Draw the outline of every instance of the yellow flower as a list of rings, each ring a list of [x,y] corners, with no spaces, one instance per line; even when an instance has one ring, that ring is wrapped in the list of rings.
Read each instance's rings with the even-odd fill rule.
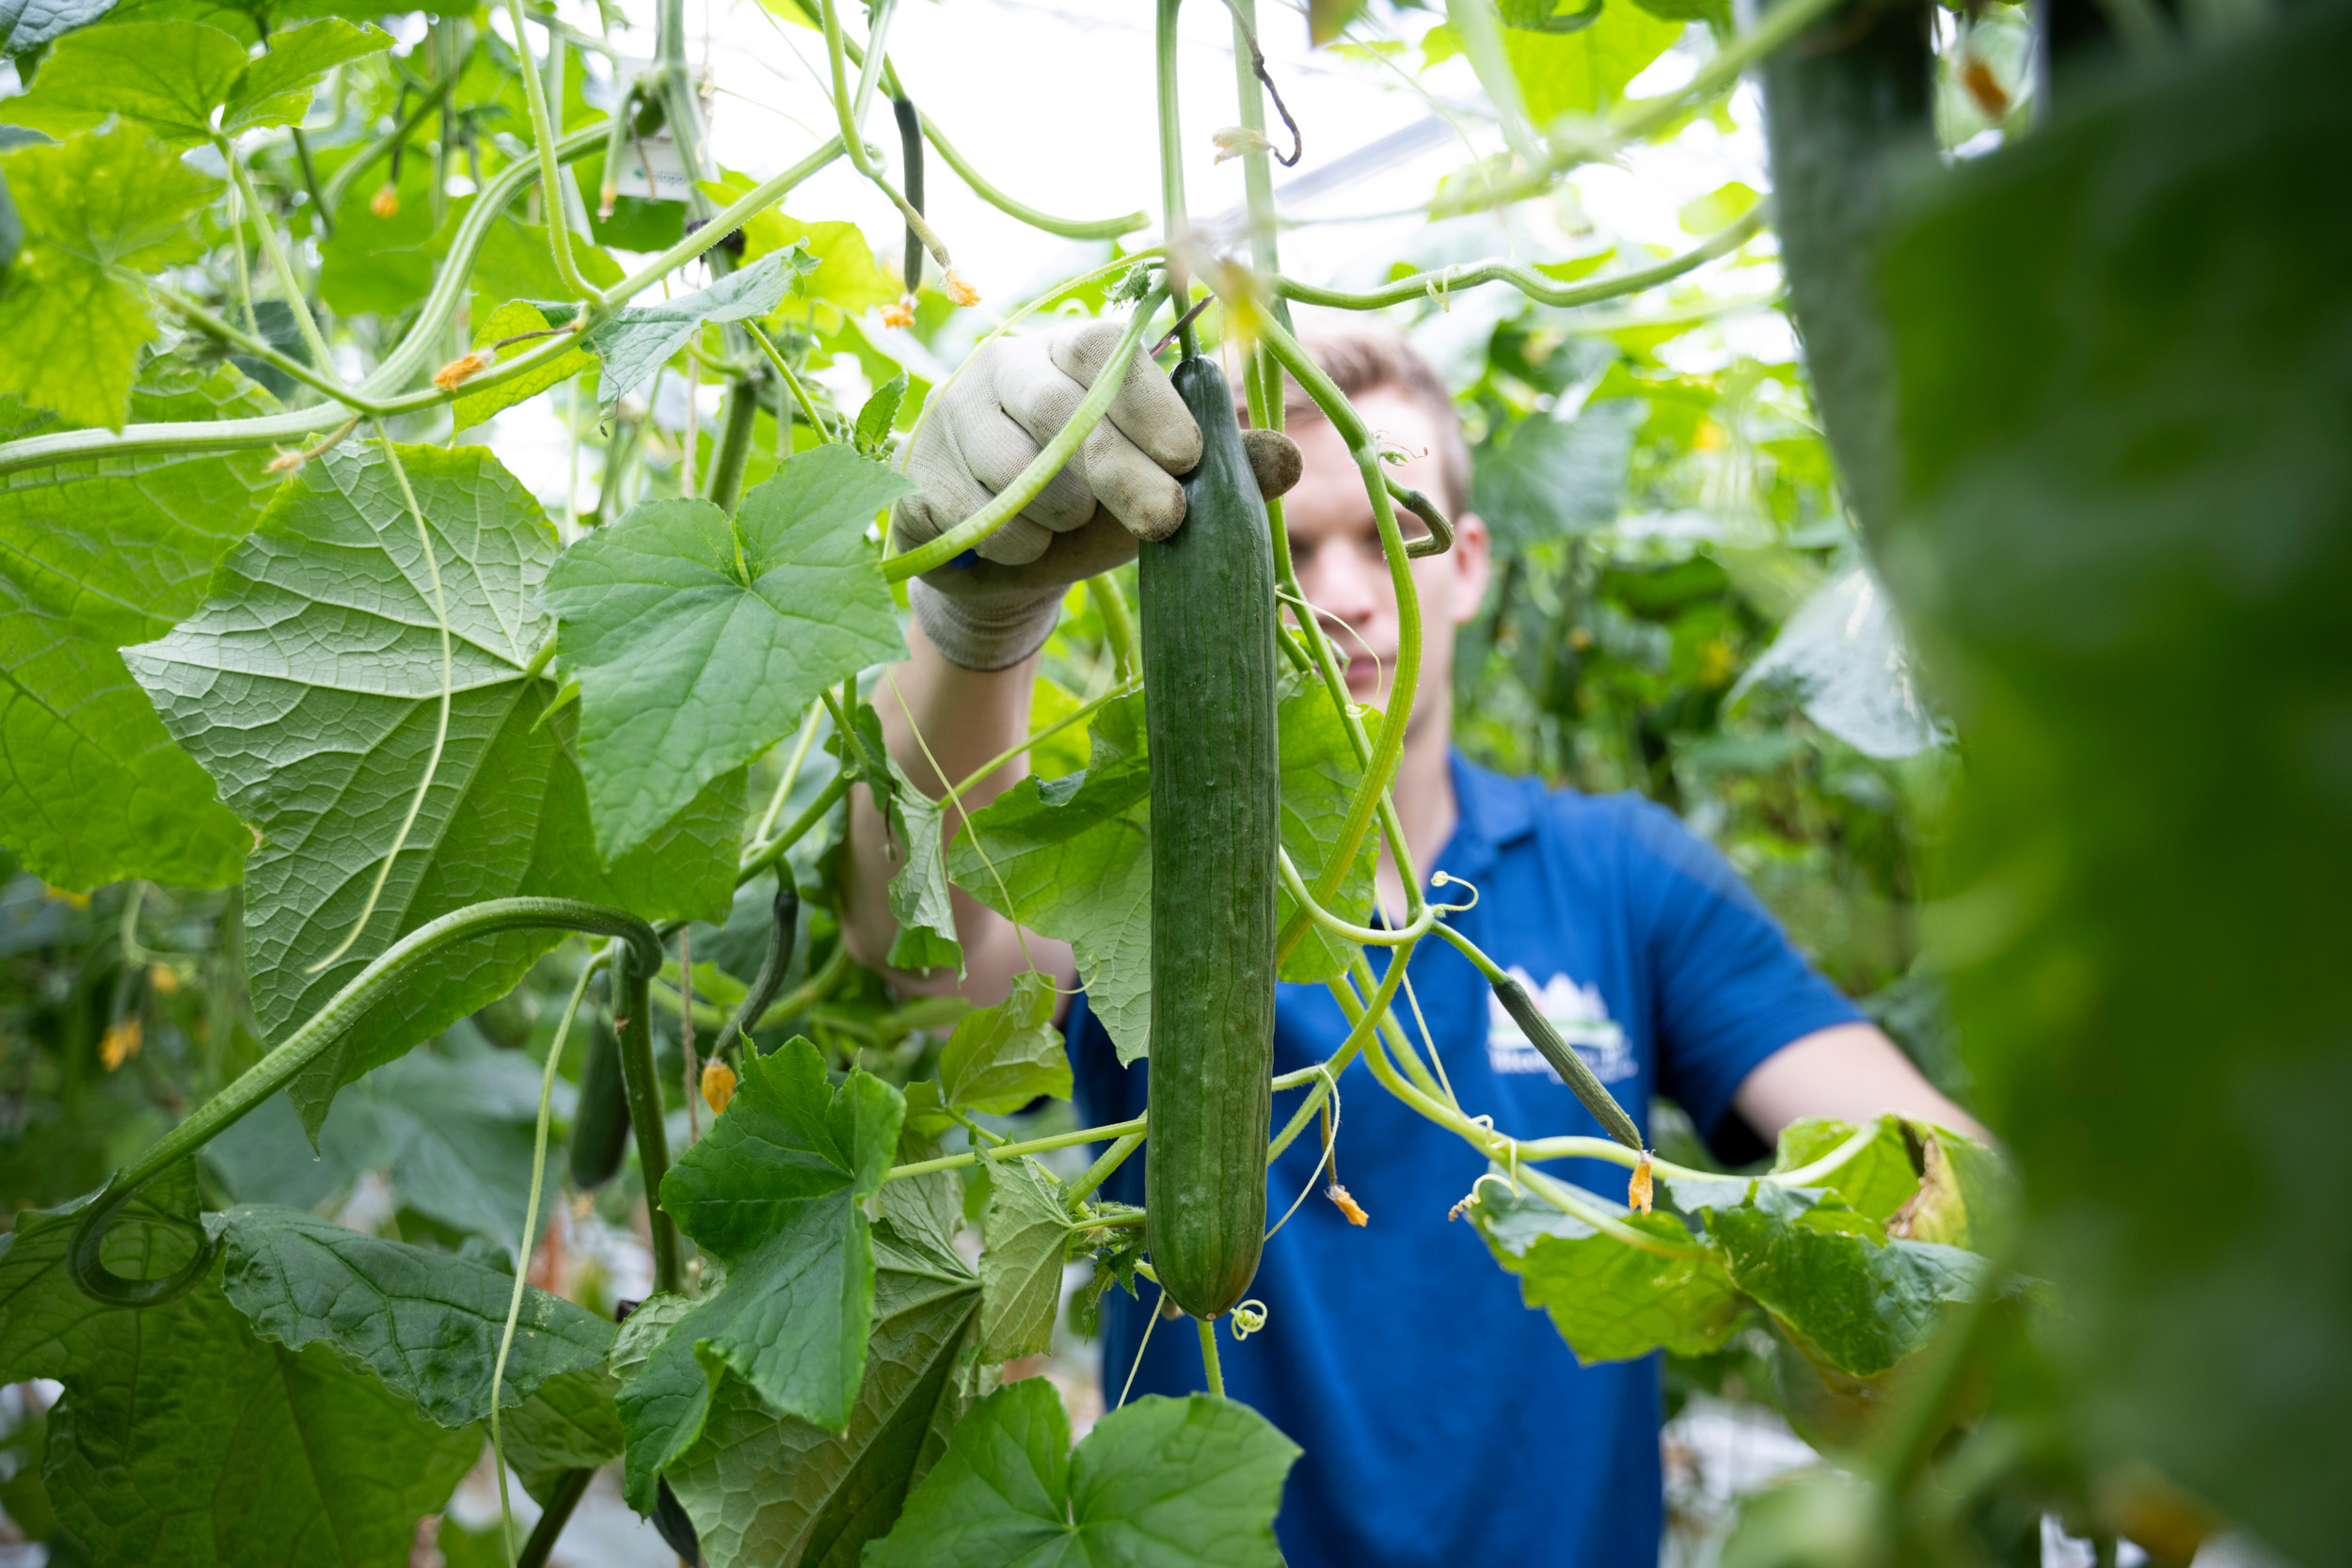
[[[713,1058],[703,1066],[700,1082],[701,1094],[714,1114],[723,1114],[737,1086],[737,1075],[723,1060]]]
[[[433,380],[437,388],[445,390],[452,389],[479,373],[490,364],[490,356],[485,353],[475,351],[447,364],[435,372]]]
[[[401,204],[395,184],[387,182],[376,191],[370,201],[370,212],[380,219],[389,219],[399,213]]]
[[[881,319],[885,327],[911,327],[914,322],[915,296],[910,292],[882,309]]]
[[[945,291],[955,305],[964,307],[975,306],[980,303],[981,295],[951,266],[945,272]]]
[[[44,883],[44,890],[49,898],[64,902],[78,910],[87,910],[91,896],[87,893],[78,893],[59,888],[54,885]]]
[[[1646,1214],[1652,1212],[1653,1202],[1652,1164],[1646,1150],[1633,1170],[1629,1179],[1628,1199],[1629,1207],[1641,1213]]]
[[[183,983],[176,970],[166,964],[158,962],[151,964],[149,971],[150,983],[153,990],[160,994],[167,995],[177,994]]]
[[[130,1017],[109,1027],[100,1043],[100,1054],[104,1069],[111,1073],[120,1068],[123,1063],[139,1053],[143,1039],[142,1022],[137,1017]]]
[[[1361,1227],[1368,1224],[1368,1214],[1357,1202],[1344,1186],[1335,1182],[1327,1187],[1326,1196],[1336,1205],[1351,1224]]]

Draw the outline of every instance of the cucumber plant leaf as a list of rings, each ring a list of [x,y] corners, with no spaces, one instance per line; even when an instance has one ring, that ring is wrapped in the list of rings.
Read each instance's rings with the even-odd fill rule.
[[[212,1277],[170,1303],[140,1311],[106,1307],[81,1295],[64,1273],[63,1255],[82,1203],[21,1216],[0,1261],[0,1375],[56,1377],[66,1392],[50,1413],[44,1479],[59,1521],[100,1561],[240,1565],[306,1561],[315,1542],[335,1541],[342,1561],[403,1561],[421,1514],[437,1511],[481,1450],[480,1431],[436,1427],[407,1400],[320,1344],[299,1351],[257,1337]],[[197,1206],[192,1173],[184,1164],[151,1184],[107,1236],[109,1266],[131,1275],[159,1275],[185,1259]]]
[[[863,1380],[846,1429],[836,1433],[768,1408],[746,1382],[729,1372],[720,1381],[701,1438],[667,1476],[693,1523],[710,1568],[778,1568],[857,1562],[861,1547],[897,1517],[902,1500],[941,1454],[968,1398],[969,1351],[980,1297],[978,1283],[955,1254],[908,1243],[884,1220],[873,1231],[876,1269],[873,1324]]]
[[[763,257],[705,288],[656,304],[625,306],[592,336],[603,362],[597,399],[608,408],[642,386],[707,323],[755,319],[771,312],[793,283],[817,266],[804,246],[795,245]]]
[[[1001,1004],[974,1011],[957,1022],[938,1060],[938,1085],[947,1104],[997,1116],[1018,1111],[1041,1096],[1068,1100],[1073,1091],[1073,1076],[1063,1037],[1052,1021],[1056,996],[1050,977],[1029,971],[1016,977],[1011,991]]]
[[[596,1468],[621,1453],[624,1438],[614,1400],[619,1385],[606,1367],[598,1364],[553,1375],[519,1404],[501,1412],[501,1437],[506,1460],[533,1498],[546,1505],[566,1470]]]
[[[1277,1568],[1281,1560],[1271,1528],[1287,1472],[1301,1451],[1269,1422],[1244,1404],[1199,1394],[1181,1399],[1147,1395],[1104,1416],[1073,1451],[1060,1395],[1047,1380],[1033,1377],[1000,1388],[972,1408],[885,1539],[866,1553],[868,1568],[922,1568],[950,1560],[964,1568],[1003,1568],[1047,1561],[1099,1565],[1152,1564],[1153,1568]]]
[[[980,1350],[983,1362],[999,1362],[1049,1350],[1058,1305],[1062,1274],[1073,1224],[1065,1206],[1063,1186],[1032,1157],[990,1164],[990,1195],[982,1219]]]
[[[1342,831],[1361,772],[1342,720],[1320,685],[1295,673],[1283,676],[1278,718],[1280,775],[1281,841],[1304,880],[1311,886],[1324,868]],[[1347,970],[1358,945],[1311,925],[1303,940],[1281,963],[1279,978],[1288,981],[1321,982],[1336,978]],[[1364,923],[1372,907],[1377,835],[1367,833],[1329,905],[1341,917]],[[1286,889],[1278,891],[1278,928],[1290,921],[1297,906]]]
[[[961,971],[961,950],[958,942],[950,889],[949,859],[943,839],[944,806],[914,785],[886,748],[878,714],[870,704],[860,703],[852,718],[853,734],[828,736],[827,747],[866,784],[887,825],[886,851],[898,863],[888,884],[888,896],[897,927],[885,963],[913,972],[944,967]]]
[[[173,150],[134,125],[123,124],[50,144],[23,147],[0,159],[28,239],[97,265],[120,264],[147,271],[200,257],[203,249],[192,228],[193,217],[220,195],[224,182],[186,165]]]
[[[1890,1114],[1877,1118],[1874,1137],[1862,1149],[1811,1185],[1837,1193],[1858,1212],[1883,1223],[1918,1191],[1920,1179],[1902,1119]],[[1797,1170],[1829,1154],[1862,1131],[1854,1123],[1805,1117],[1788,1124],[1780,1133],[1772,1171],[1777,1174]]]
[[[173,20],[119,24],[71,33],[54,46],[26,93],[0,103],[0,119],[63,136],[102,124],[113,116],[145,127],[170,143],[200,142],[210,137],[212,112],[228,98],[249,63],[246,49],[230,33],[197,22]]]
[[[1832,1194],[1757,1180],[1741,1204],[1711,1204],[1702,1208],[1708,1233],[1732,1280],[1835,1367],[1863,1378],[1884,1370],[1925,1345],[1941,1324],[1949,1305],[1972,1300],[1984,1280],[1985,1259],[1953,1246],[1889,1239],[1883,1227]]]
[[[19,470],[0,483],[0,835],[27,866],[56,885],[81,891],[131,876],[179,886],[212,887],[234,881],[252,839],[195,760],[174,743],[117,649],[158,636],[201,603],[214,564],[255,524],[276,483],[262,453],[167,451]],[[152,423],[253,417],[276,411],[275,401],[230,367],[202,372],[161,362],[151,367],[130,400],[135,417]]]
[[[388,49],[393,41],[390,36],[377,27],[329,16],[271,35],[266,52],[246,67],[223,103],[222,133],[231,136],[258,127],[297,125],[307,113],[321,78],[333,68]]]
[[[117,0],[0,0],[0,57],[26,53],[101,18],[112,8]]]
[[[1531,1194],[1513,1194],[1505,1180],[1484,1181],[1468,1212],[1501,1266],[1518,1276],[1526,1306],[1547,1311],[1565,1341],[1583,1364],[1633,1358],[1661,1348],[1679,1355],[1701,1355],[1722,1348],[1748,1307],[1717,1258],[1707,1252],[1679,1217],[1667,1212],[1617,1212],[1619,1220],[1643,1233],[1700,1252],[1696,1257],[1671,1258],[1644,1251],[1561,1212]]]
[[[169,635],[124,656],[174,736],[211,771],[224,797],[262,836],[245,872],[246,931],[255,1017],[266,1038],[280,1040],[402,934],[447,911],[485,898],[532,894],[576,896],[626,907],[648,918],[718,915],[730,905],[742,774],[716,778],[663,834],[607,867],[594,855],[566,710],[542,722],[555,688],[530,669],[554,629],[536,594],[555,550],[552,530],[520,483],[483,449],[402,448],[402,461],[430,531],[431,558],[381,449],[371,447],[310,462],[218,570],[211,598]],[[458,944],[428,961],[290,1086],[313,1136],[338,1087],[508,990],[562,933],[525,930]],[[365,910],[380,866],[397,841],[402,847],[358,942],[317,974]],[[435,765],[445,677],[438,604],[448,614],[448,730]],[[429,769],[432,781],[403,840],[402,830]]]
[[[747,492],[735,517],[708,501],[690,499],[650,501],[569,547],[549,573],[544,598],[558,619],[565,665],[580,684],[580,758],[598,844],[608,857],[630,850],[668,821],[714,777],[745,765],[792,731],[818,693],[871,665],[904,657],[905,644],[866,528],[877,512],[914,488],[903,477],[843,446],[827,444],[789,458],[772,479]]]
[[[499,1345],[514,1284],[514,1275],[466,1258],[366,1234],[296,1209],[242,1205],[223,1214],[223,1291],[259,1334],[296,1351],[320,1340],[372,1370],[387,1386],[407,1395],[434,1422],[461,1428],[486,1418]],[[562,1298],[529,1286],[499,1390],[501,1406],[518,1405],[552,1378],[602,1363],[616,1333],[614,1324]]]
[[[662,1183],[661,1201],[684,1233],[727,1266],[726,1283],[681,1317],[618,1397],[628,1439],[627,1496],[644,1513],[654,1503],[656,1477],[688,1449],[702,1430],[722,1371],[731,1370],[771,1407],[834,1433],[845,1430],[856,1406],[873,1314],[874,1261],[866,1202],[878,1195],[898,1141],[902,1107],[898,1090],[861,1070],[833,1087],[816,1046],[798,1037],[771,1055],[745,1054],[736,1092],[707,1135],[680,1158]]]
[[[585,349],[572,347],[518,375],[457,398],[453,406],[453,428],[461,431],[484,422],[501,410],[519,404],[592,368],[596,360]],[[476,333],[472,346],[476,352],[487,351],[490,345],[525,333],[544,331],[553,325],[540,305],[516,298],[498,307]],[[517,352],[531,345],[517,344]]]

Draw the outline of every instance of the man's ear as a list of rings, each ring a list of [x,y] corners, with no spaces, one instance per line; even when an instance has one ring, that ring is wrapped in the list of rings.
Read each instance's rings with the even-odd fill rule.
[[[1455,591],[1453,596],[1453,621],[1455,626],[1465,625],[1477,615],[1489,582],[1492,565],[1492,542],[1489,528],[1476,513],[1465,512],[1454,519],[1454,541],[1450,554],[1455,575]]]

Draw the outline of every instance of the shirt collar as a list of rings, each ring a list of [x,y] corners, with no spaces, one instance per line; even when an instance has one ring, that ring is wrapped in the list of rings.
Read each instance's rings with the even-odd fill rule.
[[[1433,867],[1465,879],[1475,879],[1493,862],[1496,852],[1534,831],[1535,821],[1528,781],[1510,779],[1471,762],[1457,749],[1450,752],[1450,770],[1456,800],[1457,817],[1453,835]]]

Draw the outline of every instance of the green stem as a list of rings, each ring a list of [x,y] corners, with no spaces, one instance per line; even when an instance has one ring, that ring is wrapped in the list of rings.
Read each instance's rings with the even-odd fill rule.
[[[1156,290],[1136,308],[1120,340],[1072,417],[1013,481],[973,515],[930,541],[887,559],[882,569],[887,579],[897,583],[941,566],[985,540],[1028,504],[1064,466],[1104,416],[1120,388],[1164,293]]]
[[[1155,77],[1163,214],[1163,235],[1167,249],[1165,288],[1180,316],[1180,353],[1186,358],[1199,355],[1198,329],[1184,318],[1190,302],[1190,285],[1184,252],[1189,246],[1189,224],[1183,171],[1179,104],[1177,21],[1180,0],[1157,0],[1155,34]]]
[[[729,388],[722,425],[704,492],[708,499],[732,515],[739,500],[758,407],[757,384],[750,379],[738,379]]]
[[[1109,241],[1150,225],[1149,214],[1139,210],[1113,218],[1091,220],[1059,218],[1016,200],[985,179],[948,140],[929,113],[918,109],[923,137],[975,194],[1001,212],[1031,227],[1059,236],[1078,240]]]
[[[1284,888],[1316,925],[1347,942],[1391,947],[1408,946],[1424,935],[1437,924],[1438,907],[1425,905],[1415,920],[1401,927],[1367,927],[1347,923],[1316,901],[1304,883],[1286,850],[1278,850],[1278,870]]]
[[[677,1232],[659,1196],[669,1164],[662,1098],[652,1053],[649,986],[663,958],[658,945],[642,952],[633,946],[618,968],[613,1024],[617,1037],[626,1094],[648,1209],[657,1291],[675,1293],[683,1291],[683,1274]]]
[[[914,231],[946,273],[953,264],[946,245],[925,221],[921,213],[896,188],[870,157],[853,116],[854,105],[846,74],[846,54],[836,3],[833,0],[820,0],[821,22],[826,42],[832,87],[841,143],[856,170],[894,202],[910,230]]]
[[[383,404],[352,390],[234,325],[160,281],[140,278],[153,295],[208,336],[263,362],[350,408],[364,413],[374,414],[386,411]]]
[[[1335,896],[1394,775],[1412,712],[1422,654],[1422,615],[1406,546],[1395,517],[1375,438],[1342,393],[1286,330],[1273,320],[1261,318],[1260,336],[1295,382],[1309,394],[1346,443],[1363,479],[1391,575],[1399,621],[1397,662],[1382,725],[1330,858],[1312,886],[1316,902],[1327,905]],[[1408,900],[1408,922],[1419,917],[1423,902],[1418,878],[1410,864],[1401,826],[1388,830],[1392,814],[1384,820]],[[1280,934],[1277,955],[1286,957],[1304,936],[1311,919],[1302,907]],[[1309,617],[1310,635],[1320,637]]]
[[[296,151],[298,164],[323,238],[333,239],[335,230],[332,214],[326,207],[311,151],[303,128],[298,124],[290,128],[292,142]]]
[[[179,1276],[162,1281],[129,1281],[110,1273],[100,1257],[107,1226],[142,1186],[167,1168],[193,1154],[287,1085],[336,1043],[420,962],[454,944],[490,934],[520,929],[575,929],[617,938],[659,965],[660,952],[650,927],[631,914],[574,899],[525,897],[485,901],[453,911],[410,932],[378,957],[281,1044],[144,1151],[135,1163],[111,1179],[77,1223],[69,1257],[69,1272],[85,1294],[115,1306],[144,1307],[170,1299],[200,1276],[210,1249]]]
[[[1222,1399],[1225,1393],[1215,1321],[1201,1318],[1197,1323],[1208,1391],[1214,1397]]]
[[[425,119],[437,110],[453,84],[449,78],[426,87],[415,105],[392,128],[374,138],[366,147],[329,176],[322,198],[323,211],[338,211],[344,197],[362,173],[395,148],[403,146]]]
[[[216,150],[229,168],[244,206],[252,218],[257,235],[320,372],[330,377],[335,373],[327,348],[277,231],[276,224],[257,198],[248,174],[231,143],[216,135],[214,139]]]
[[[985,1155],[969,1151],[894,1167],[887,1172],[884,1180],[900,1180],[942,1170],[1005,1159],[1133,1134],[1140,1138],[1147,1132],[1145,1118],[1139,1117],[1127,1121],[1004,1145],[987,1151]]]
[[[591,977],[603,959],[602,954],[584,964],[560,1020],[544,1065],[535,1125],[533,1163],[528,1200],[522,1223],[513,1287],[493,1369],[490,1421],[492,1448],[499,1474],[504,1544],[511,1555],[515,1550],[513,1517],[508,1489],[500,1407],[503,1402],[504,1374],[520,1313],[544,1184],[553,1087],[564,1049]]]
[[[516,1559],[516,1568],[544,1568],[554,1546],[596,1472],[591,1467],[566,1470],[559,1476],[539,1520]]]
[[[829,782],[822,792],[784,830],[747,857],[739,868],[736,885],[739,886],[771,866],[819,822],[828,811],[847,794],[852,780],[845,768]]]
[[[521,0],[507,0],[507,10],[513,29],[535,148],[549,248],[559,277],[575,296],[587,301],[600,298],[600,292],[580,273],[570,245],[571,238],[555,154],[557,135],[551,122],[546,92],[529,45]],[[564,46],[559,38],[549,38],[550,53],[559,59]]]
[[[830,443],[839,439],[824,421],[809,393],[784,357],[755,321],[745,321],[743,325],[758,348],[775,371],[802,411],[803,417],[823,440]]]
[[[809,705],[797,736],[794,748],[775,790],[752,836],[752,840],[755,845],[766,840],[796,784],[814,741],[823,706],[819,702],[812,701]]]
[[[1098,1190],[1120,1166],[1144,1141],[1142,1133],[1128,1133],[1120,1136],[1067,1189],[1066,1201],[1074,1205]]]
[[[1133,679],[1137,667],[1136,629],[1132,615],[1115,578],[1106,573],[1088,578],[1087,589],[1104,626],[1105,640],[1113,656],[1115,678],[1121,686]]]
[[[1131,681],[1111,688],[989,760],[967,775],[948,793],[960,798],[996,770],[1062,730],[1086,721],[1105,705],[1132,693],[1137,687]]]
[[[1560,285],[1527,266],[1498,259],[1461,264],[1414,275],[1379,289],[1354,293],[1318,287],[1278,276],[1273,278],[1274,289],[1284,298],[1311,305],[1368,311],[1494,281],[1507,282],[1532,300],[1555,308],[1576,308],[1636,293],[1684,275],[1736,249],[1765,228],[1771,220],[1769,202],[1760,202],[1739,220],[1692,250],[1641,270],[1582,285]]]

